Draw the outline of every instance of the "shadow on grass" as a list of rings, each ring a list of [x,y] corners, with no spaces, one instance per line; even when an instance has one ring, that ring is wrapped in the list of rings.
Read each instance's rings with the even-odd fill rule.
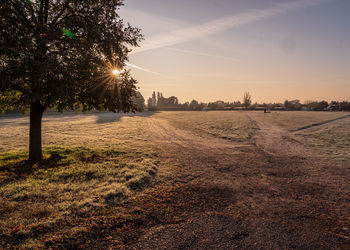
[[[157,113],[159,113],[156,111],[146,111],[148,112],[134,113],[111,113],[113,112],[105,113],[96,113],[96,123],[100,124],[116,122],[120,121],[122,117],[148,117],[152,116]]]
[[[88,156],[93,155],[95,159],[101,157],[93,150],[88,148],[80,147],[72,147],[68,148],[60,147],[52,147],[43,149],[44,158],[42,161],[35,163],[28,161],[28,153],[24,151],[16,151],[4,153],[0,154],[0,187],[14,181],[25,178],[31,175],[36,171],[40,171],[44,170],[60,168],[60,167],[67,166],[77,161],[83,162],[84,161],[88,162],[90,160]]]
[[[69,165],[71,163],[68,161],[61,161],[66,157],[56,153],[57,154],[53,154],[48,158],[43,160],[37,163],[33,163],[27,160],[23,160],[13,163],[4,164],[0,168],[0,176],[4,178],[0,178],[1,181],[0,186],[2,186],[10,182],[15,181],[20,179],[24,179],[30,175],[32,175],[34,171],[52,169],[61,167]]]

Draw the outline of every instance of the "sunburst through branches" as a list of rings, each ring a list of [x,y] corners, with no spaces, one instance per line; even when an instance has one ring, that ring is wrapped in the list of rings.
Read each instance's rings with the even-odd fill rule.
[[[116,89],[117,91],[119,105],[122,99],[121,96],[120,83],[122,71],[121,68],[118,63],[111,62],[110,60],[106,60],[103,64],[104,64],[101,71],[103,72],[100,76],[96,77],[99,83],[95,86],[96,90],[97,88],[101,88],[100,98],[104,95],[106,91],[110,91],[110,95],[114,96]]]

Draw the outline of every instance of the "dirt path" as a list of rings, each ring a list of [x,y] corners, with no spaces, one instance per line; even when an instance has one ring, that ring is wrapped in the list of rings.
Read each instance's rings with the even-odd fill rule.
[[[161,197],[156,199],[166,199],[168,208],[177,216],[182,218],[182,222],[174,224],[162,224],[146,228],[140,239],[133,247],[144,249],[191,249],[195,248],[238,249],[244,248],[275,249],[287,248],[314,249],[346,248],[350,246],[350,204],[349,168],[323,162],[313,158],[307,145],[297,140],[290,134],[253,117],[261,129],[254,143],[241,144],[211,137],[200,137],[188,131],[178,129],[162,119],[150,117],[148,121],[150,138],[158,147],[161,157],[178,160],[180,166],[172,179],[166,184],[158,188]]]
[[[255,137],[256,143],[257,146],[266,152],[278,156],[287,156],[294,157],[292,156],[306,157],[315,156],[315,153],[306,143],[295,136],[290,132],[269,123],[265,121],[259,116],[252,114],[246,114],[251,120],[255,121],[259,128],[258,136]]]

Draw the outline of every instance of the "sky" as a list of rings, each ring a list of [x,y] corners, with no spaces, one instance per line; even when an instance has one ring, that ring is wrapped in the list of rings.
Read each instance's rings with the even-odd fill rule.
[[[141,28],[145,39],[140,43],[140,47],[134,49],[129,56],[129,64],[133,77],[138,80],[139,90],[145,98],[150,97],[153,91],[163,92],[164,96],[177,96],[180,102],[195,100],[202,102],[221,100],[230,102],[243,99],[244,92],[250,92],[253,102],[282,102],[286,100],[298,99],[302,101],[313,100],[350,100],[350,0],[168,0],[125,0],[119,12],[120,17],[133,26]]]

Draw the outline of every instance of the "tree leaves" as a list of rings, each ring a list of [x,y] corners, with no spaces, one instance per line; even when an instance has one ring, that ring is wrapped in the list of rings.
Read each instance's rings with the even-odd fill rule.
[[[25,0],[15,0],[0,2],[0,76],[1,82],[0,89],[3,101],[5,96],[9,95],[6,100],[16,107],[27,108],[32,98],[39,99],[44,108],[56,108],[60,110],[81,107],[85,110],[94,108],[99,109],[108,109],[112,111],[133,111],[135,107],[131,99],[135,92],[136,81],[127,73],[120,77],[120,90],[121,96],[116,95],[111,85],[112,81],[109,74],[110,69],[109,65],[116,65],[123,67],[130,51],[130,46],[137,46],[142,37],[140,30],[129,25],[125,26],[123,20],[119,18],[117,11],[122,4],[121,0],[99,0],[81,1],[59,0]],[[12,91],[17,91],[21,97],[14,100],[14,95]],[[0,102],[1,107],[4,108],[4,102]],[[12,105],[6,104],[6,108]]]

